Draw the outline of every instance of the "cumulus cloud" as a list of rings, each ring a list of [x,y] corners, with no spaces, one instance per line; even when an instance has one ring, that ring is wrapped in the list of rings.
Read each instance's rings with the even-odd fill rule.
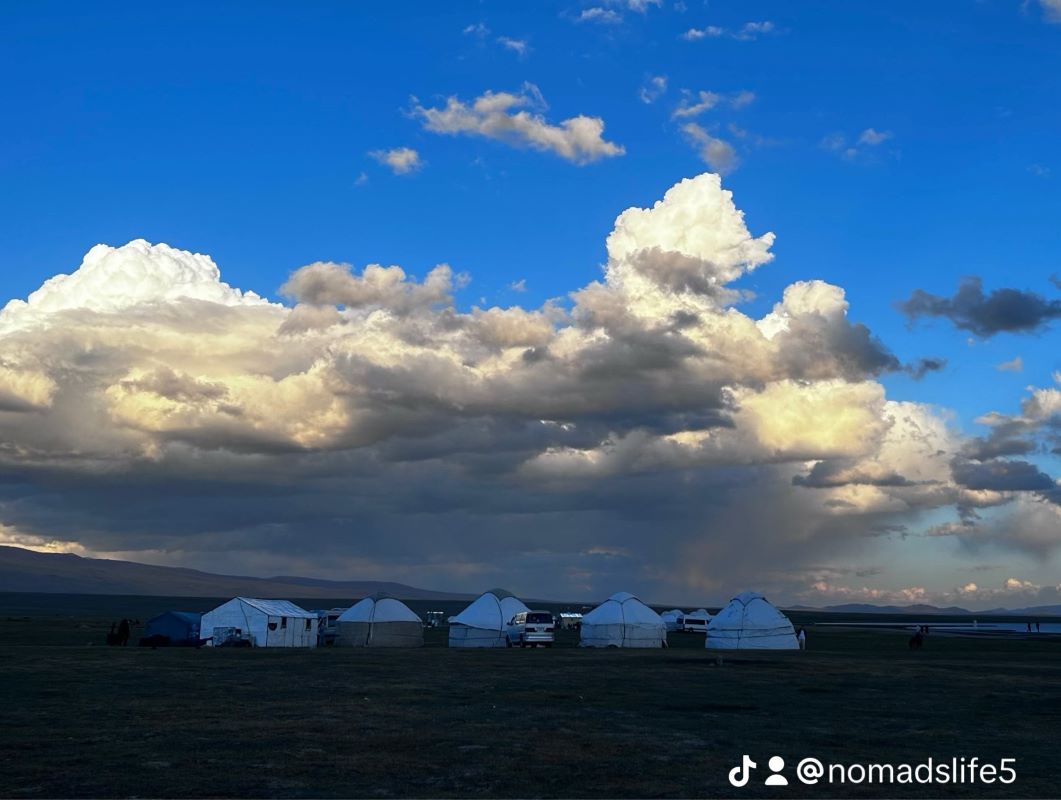
[[[699,124],[690,122],[683,125],[681,129],[687,140],[698,150],[701,160],[713,170],[723,175],[731,172],[737,167],[739,160],[735,149],[732,144],[710,133]]]
[[[996,365],[996,369],[1003,372],[1020,372],[1023,368],[1023,359],[1019,356],[1017,356],[1012,359],[1000,363]]]
[[[621,585],[653,597],[723,599],[750,582],[790,598],[809,585],[800,568],[831,558],[857,557],[869,540],[915,527],[921,513],[948,508],[1000,510],[1007,501],[1033,521],[1019,538],[1000,525],[976,535],[1022,551],[1045,544],[1054,505],[1021,468],[973,459],[940,410],[889,399],[875,376],[901,366],[879,339],[852,318],[843,289],[820,281],[797,281],[761,319],[742,312],[735,281],[772,261],[773,233],[752,231],[718,176],[706,174],[676,183],[653,206],[620,212],[607,239],[602,277],[542,307],[457,307],[452,294],[466,279],[444,263],[415,278],[401,267],[318,262],[295,269],[281,290],[292,304],[284,307],[226,285],[209,257],[144,242],[91,249],[80,268],[0,311],[0,523],[27,542],[73,541],[78,549],[234,572],[306,572],[337,577],[387,578],[466,591],[503,582],[524,593],[595,597]],[[1046,430],[1061,404],[1050,387],[1029,394],[1017,418],[992,422]],[[1031,495],[1047,512],[1023,503]]]
[[[396,174],[403,175],[419,170],[423,165],[419,153],[414,149],[406,147],[400,147],[387,150],[378,150],[372,151],[368,154],[380,163],[386,165]]]
[[[644,104],[652,104],[667,91],[667,76],[660,75],[651,77],[644,83],[639,92],[639,97]]]
[[[944,370],[948,360],[936,357],[922,357],[914,362],[903,367],[914,380],[922,380],[928,373]]]
[[[723,98],[717,93],[701,90],[694,96],[686,96],[672,113],[672,118],[688,118],[698,116],[704,112],[717,106]]]
[[[604,124],[602,118],[580,115],[566,119],[555,125],[547,122],[542,113],[546,107],[540,91],[532,84],[525,84],[520,94],[487,91],[469,104],[451,95],[444,106],[436,108],[425,107],[415,100],[410,113],[421,120],[425,130],[442,134],[479,136],[553,153],[580,166],[604,158],[624,155],[625,148],[603,138]]]
[[[1051,490],[1055,485],[1052,479],[1033,465],[1025,461],[1015,460],[1002,460],[970,461],[958,457],[951,465],[956,482],[968,488],[976,490],[1009,491],[1022,491]]]
[[[743,42],[754,41],[764,35],[776,33],[778,28],[772,21],[750,21],[736,29],[728,29],[723,27],[711,25],[700,28],[689,28],[679,38],[689,41],[695,41],[707,39],[727,38]]]
[[[517,54],[520,58],[524,58],[530,53],[531,49],[529,43],[525,40],[504,36],[500,36],[497,41],[506,49]]]
[[[601,7],[591,7],[581,11],[576,20],[578,22],[587,22],[605,25],[616,25],[622,23],[622,15],[613,10]]]
[[[889,131],[878,131],[873,128],[867,128],[861,132],[858,138],[858,143],[862,145],[875,146],[879,145],[893,137],[893,134]]]
[[[952,298],[935,295],[920,289],[915,290],[908,299],[899,303],[898,307],[911,321],[925,316],[946,318],[958,328],[987,339],[1000,332],[1025,333],[1037,331],[1061,315],[1061,300],[1049,300],[1036,293],[1008,288],[997,289],[985,295],[981,278],[970,277],[963,280]]]

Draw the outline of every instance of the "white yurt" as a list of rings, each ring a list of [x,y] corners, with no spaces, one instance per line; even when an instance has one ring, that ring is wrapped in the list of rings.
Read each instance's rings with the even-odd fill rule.
[[[501,589],[493,589],[480,596],[459,614],[449,618],[449,647],[503,647],[507,646],[506,633],[506,626],[515,614],[531,610],[510,593]]]
[[[733,598],[708,624],[705,646],[712,649],[798,649],[798,642],[790,620],[758,592],[746,591]]]
[[[218,645],[228,640],[238,640],[249,641],[254,647],[316,647],[318,619],[315,613],[307,611],[288,601],[237,597],[202,615],[199,635],[211,645]]]
[[[666,646],[666,625],[661,617],[632,594],[621,592],[614,595],[584,616],[582,621],[580,647],[617,647],[656,648]]]
[[[679,625],[678,620],[684,616],[684,612],[679,609],[674,609],[661,613],[660,616],[666,627],[667,631],[676,631]]]
[[[409,607],[399,600],[385,595],[376,595],[363,599],[340,615],[336,622],[337,627],[336,646],[360,647],[418,647],[423,645],[423,622]]]

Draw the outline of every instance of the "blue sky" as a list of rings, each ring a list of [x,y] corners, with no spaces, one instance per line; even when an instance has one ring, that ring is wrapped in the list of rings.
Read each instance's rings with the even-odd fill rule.
[[[891,306],[915,285],[948,295],[963,275],[982,275],[988,288],[1013,285],[1047,294],[1049,274],[1061,271],[1061,199],[1056,141],[1061,118],[1061,26],[1046,24],[1039,6],[997,1],[963,4],[816,4],[813,15],[784,3],[713,3],[624,12],[622,24],[575,23],[577,4],[540,4],[532,13],[513,4],[464,3],[426,13],[396,4],[367,6],[188,5],[176,12],[115,5],[105,13],[69,4],[36,4],[9,16],[4,33],[4,107],[17,112],[2,134],[2,233],[7,244],[0,296],[23,297],[54,272],[73,269],[88,246],[142,237],[213,255],[230,283],[273,295],[292,269],[314,260],[396,263],[417,274],[444,260],[475,278],[459,300],[539,303],[597,275],[610,222],[627,205],[648,203],[676,179],[705,168],[669,117],[682,90],[756,93],[750,107],[707,114],[712,124],[735,124],[768,142],[748,149],[727,181],[753,229],[777,232],[776,262],[744,282],[765,310],[794,278],[817,277],[844,285],[857,316],[904,357],[941,354],[953,364],[945,379],[925,381],[917,397],[955,406],[965,419],[986,404],[1002,405],[1028,380],[1043,382],[1057,366],[1048,337],[1004,336],[982,348],[969,348],[960,332],[919,328],[911,333]],[[451,94],[470,99],[487,89],[517,91],[526,80],[539,87],[555,119],[585,112],[605,119],[606,137],[626,146],[626,156],[578,168],[547,154],[432,134],[407,115],[411,95],[429,104]],[[852,140],[869,127],[893,136],[855,164],[820,146],[836,132]],[[367,153],[396,146],[414,146],[428,164],[413,176],[391,176]],[[734,29],[764,19],[777,27],[753,41],[679,39],[686,30],[713,25]],[[650,106],[637,97],[648,79],[666,75],[668,90]],[[990,367],[1019,354],[1027,372],[1000,376]],[[524,58],[497,42],[500,35],[528,42]],[[525,278],[526,297],[515,297],[507,285]],[[485,38],[462,31],[479,23],[490,28]],[[895,391],[913,391],[904,378],[894,378]]]
[[[1025,331],[976,336],[941,317],[910,320],[896,308],[917,289],[949,298],[965,276],[980,276],[986,293],[1003,287],[1031,291],[1051,302],[1061,297],[1050,276],[1061,272],[1061,103],[1061,30],[1056,2],[857,3],[703,2],[614,3],[292,4],[183,4],[180,8],[35,2],[9,10],[0,34],[0,99],[9,121],[0,131],[0,239],[4,244],[0,299],[24,298],[54,274],[74,271],[90,246],[142,239],[212,256],[227,283],[293,305],[278,292],[294,270],[315,261],[396,265],[421,278],[442,261],[472,278],[454,290],[456,308],[520,305],[530,310],[599,279],[607,256],[603,243],[620,211],[649,206],[677,181],[721,166],[705,163],[684,125],[691,123],[733,149],[724,179],[753,236],[775,232],[774,259],[732,283],[755,294],[738,307],[754,319],[764,316],[794,281],[819,279],[844,288],[853,321],[864,323],[903,364],[938,356],[947,365],[916,380],[899,370],[878,376],[890,398],[940,406],[967,435],[984,435],[973,420],[988,411],[1016,414],[1028,386],[1049,387],[1061,365],[1055,321]],[[535,97],[532,110],[553,125],[580,114],[604,120],[603,138],[625,152],[580,164],[523,143],[429,131],[418,108],[441,108],[450,96],[469,103],[487,91]],[[415,149],[420,166],[400,175],[371,154],[396,148]],[[675,117],[703,91],[712,93],[714,106],[695,116]],[[1039,448],[1026,457],[1056,479],[1058,459]],[[1023,369],[999,371],[997,365],[1018,357]]]

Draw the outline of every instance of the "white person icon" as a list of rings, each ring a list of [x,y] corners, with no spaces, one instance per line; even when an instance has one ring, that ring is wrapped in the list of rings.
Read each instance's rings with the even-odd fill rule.
[[[768,768],[774,773],[767,777],[765,781],[765,785],[772,786],[788,786],[788,780],[784,775],[780,774],[784,767],[785,763],[783,758],[775,755],[768,760]]]

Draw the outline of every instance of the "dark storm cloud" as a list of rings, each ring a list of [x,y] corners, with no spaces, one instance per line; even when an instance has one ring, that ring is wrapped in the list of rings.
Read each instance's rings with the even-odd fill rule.
[[[943,370],[948,363],[946,359],[935,357],[925,357],[919,359],[915,362],[905,365],[903,369],[915,380],[921,380],[925,375],[929,373]]]
[[[283,290],[299,302],[291,309],[225,287],[209,258],[145,243],[94,250],[74,283],[49,282],[48,300],[17,304],[0,313],[0,391],[40,407],[37,414],[0,413],[0,535],[46,536],[88,549],[236,573],[374,577],[468,591],[499,584],[545,596],[592,597],[626,588],[653,597],[720,599],[750,584],[791,594],[802,587],[794,568],[831,557],[855,559],[867,536],[915,525],[917,510],[954,504],[958,492],[947,471],[956,438],[932,408],[889,401],[872,376],[903,368],[898,359],[865,325],[849,322],[843,289],[819,281],[797,282],[763,320],[730,305],[739,294],[724,287],[770,260],[771,234],[753,237],[715,175],[681,182],[652,208],[624,211],[611,235],[602,278],[570,293],[570,304],[461,310],[451,296],[460,279],[442,265],[416,281],[397,268],[315,263],[294,272]],[[821,462],[794,481],[806,461]]]
[[[819,378],[826,372],[843,375],[852,381],[902,368],[899,359],[863,324],[849,322],[845,316],[826,317],[820,314],[808,314],[792,317],[787,329],[776,336],[780,351],[780,360],[788,374],[810,379]]]
[[[1035,443],[997,430],[987,437],[970,439],[962,447],[961,454],[967,458],[979,461],[985,461],[1004,456],[1010,456],[1027,455],[1035,450]]]
[[[953,297],[944,297],[932,294],[920,289],[915,290],[908,299],[899,303],[898,308],[911,320],[926,316],[947,318],[958,328],[986,338],[1001,332],[1027,333],[1036,331],[1061,315],[1061,300],[1049,300],[1033,292],[1008,288],[998,289],[985,296],[980,277],[970,277],[963,280]]]
[[[816,463],[807,475],[797,475],[792,478],[793,485],[815,488],[832,488],[854,484],[890,487],[910,486],[915,484],[894,471],[881,471],[873,472],[851,460],[824,460]]]
[[[998,491],[1048,491],[1056,487],[1051,478],[1029,462],[1017,460],[995,460],[980,462],[957,458],[952,461],[952,473],[957,483],[970,489]]]

